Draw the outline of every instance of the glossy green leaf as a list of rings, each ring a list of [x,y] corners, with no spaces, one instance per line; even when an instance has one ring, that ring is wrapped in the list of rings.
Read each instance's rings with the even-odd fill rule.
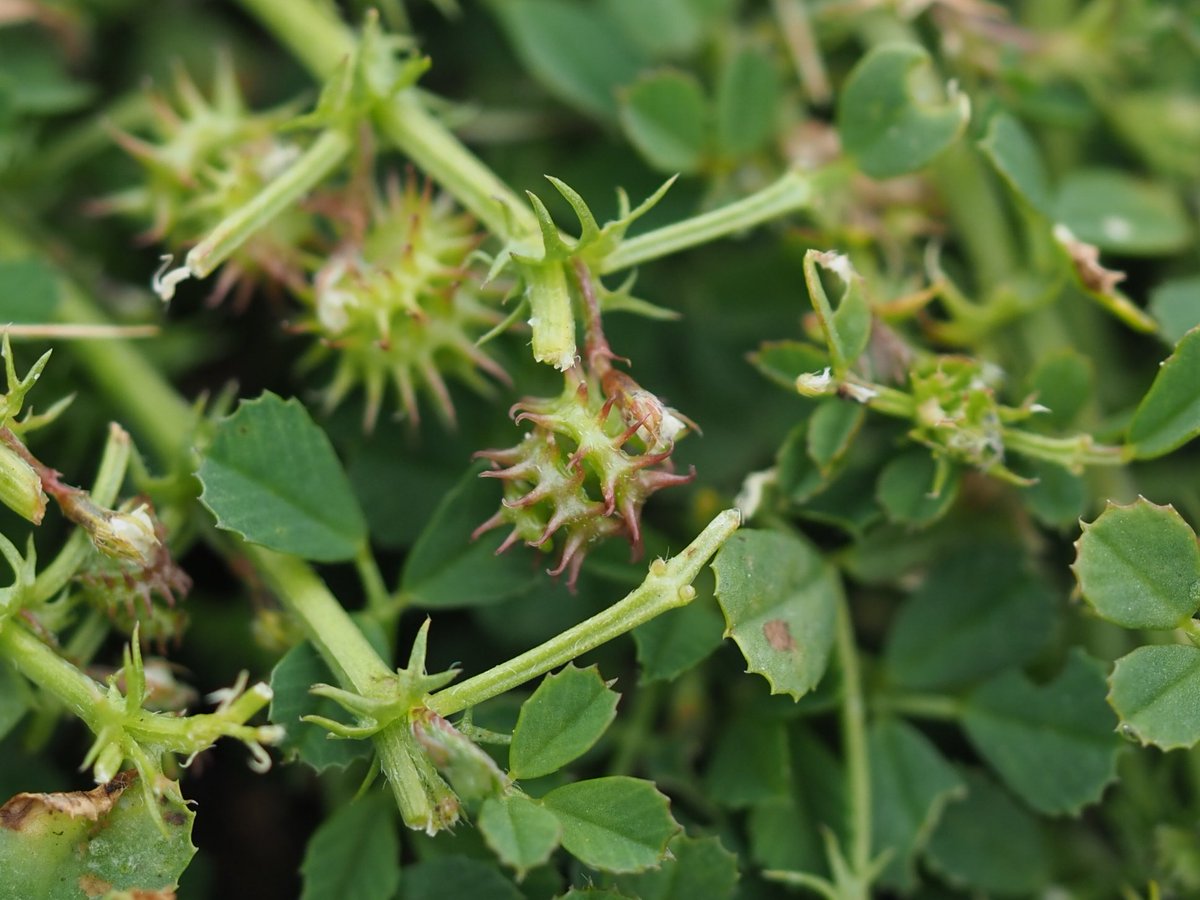
[[[699,168],[706,152],[710,129],[708,102],[698,82],[690,75],[666,70],[640,79],[623,93],[621,98],[620,119],[622,127],[630,141],[652,166],[667,173],[691,173]]]
[[[352,558],[366,539],[366,525],[348,480],[329,441],[297,399],[284,400],[267,391],[258,399],[242,402],[235,413],[218,424],[214,438],[197,473],[204,488],[200,500],[216,515],[218,527],[237,533],[246,540],[277,551],[319,561],[337,561]]]
[[[837,462],[846,454],[866,417],[866,409],[860,404],[835,398],[821,401],[809,421],[806,440],[808,454],[823,475],[828,476]]]
[[[390,793],[378,790],[340,807],[320,825],[309,841],[300,869],[304,885],[300,900],[392,900],[400,884],[399,843]]]
[[[495,529],[474,541],[470,539],[472,532],[496,510],[500,493],[493,481],[477,477],[485,466],[478,464],[469,469],[455,487],[446,493],[414,545],[406,561],[402,577],[402,589],[419,606],[429,609],[443,609],[476,606],[498,602],[528,587],[540,573],[530,565],[528,554],[517,548],[498,556],[495,551],[507,535],[506,529]]]
[[[1051,205],[1051,194],[1048,177],[1037,146],[1030,135],[1015,117],[1005,112],[1000,112],[993,116],[988,124],[987,130],[979,145],[985,156],[1017,196],[1038,212],[1049,213]]]
[[[967,786],[967,798],[948,804],[928,844],[925,859],[928,866],[953,885],[995,896],[1029,897],[1045,884],[1050,868],[1049,843],[1037,819],[983,773],[975,770],[964,770],[961,774]]]
[[[555,789],[542,798],[542,802],[562,823],[562,845],[588,867],[615,872],[639,871],[660,864],[664,859],[669,841],[680,828],[671,815],[667,798],[650,782],[623,776],[613,776],[577,782]]]
[[[158,801],[161,824],[147,807],[147,798],[132,770],[90,791],[48,794],[18,794],[0,808],[0,871],[4,874],[0,891],[5,897],[47,900],[72,900],[103,895],[110,891],[146,891],[149,895],[172,890],[194,854],[191,837],[194,814],[173,783],[166,783]]]
[[[946,99],[940,99],[941,89],[936,85],[929,56],[921,47],[910,44],[888,44],[873,48],[854,68],[844,86],[837,106],[837,127],[846,151],[856,159],[862,171],[874,178],[883,179],[919,170],[955,141],[962,134],[970,115],[970,105],[966,95],[949,90]]]
[[[400,896],[401,900],[525,900],[524,895],[497,867],[482,860],[458,854],[449,854],[431,857],[404,869]]]
[[[1045,814],[1077,813],[1082,807],[1098,800],[1106,785],[1115,778],[1119,741],[1114,732],[1117,720],[1105,701],[1105,681],[1101,664],[1075,649],[1057,678],[1038,686],[1016,670],[1003,673],[982,686],[967,697],[963,718],[964,727],[977,752],[997,771],[1004,783],[1033,808]]]
[[[719,806],[734,809],[750,806],[785,791],[789,783],[789,749],[785,721],[744,713],[731,716],[716,741],[705,775],[706,792]]]
[[[781,97],[781,88],[779,75],[771,58],[755,48],[747,47],[731,56],[722,70],[716,88],[715,99],[717,144],[721,152],[733,157],[742,157],[757,152],[769,142],[776,129]]]
[[[961,479],[959,468],[952,469],[937,494],[932,494],[937,478],[937,461],[923,448],[904,452],[891,459],[882,469],[876,488],[876,497],[891,521],[911,525],[927,525],[946,513],[957,498]]]
[[[661,866],[639,874],[623,876],[618,879],[618,885],[631,896],[644,900],[729,900],[734,894],[738,879],[737,857],[723,847],[719,839],[715,837],[699,839],[680,834],[673,839],[668,846],[670,856]]]
[[[478,816],[478,827],[484,839],[501,862],[515,869],[519,879],[528,870],[546,862],[560,842],[562,829],[557,818],[535,801],[518,793],[485,799]]]
[[[871,315],[870,308],[862,288],[861,279],[852,269],[848,257],[835,253],[810,250],[805,253],[803,266],[805,281],[813,307],[819,319],[830,355],[834,377],[840,379],[845,377],[860,355],[865,351],[870,339]],[[827,271],[841,283],[842,293],[838,300],[836,310],[830,304],[818,267]]]
[[[717,576],[717,595],[726,619],[727,631],[741,649],[751,671],[765,676],[773,693],[788,693],[797,699],[817,685],[828,664],[841,588],[838,577],[810,544],[796,536],[777,532],[742,530],[730,537],[712,564]]]
[[[888,679],[899,686],[918,691],[957,688],[1029,661],[1051,639],[1060,612],[1056,592],[1026,570],[1021,549],[1010,544],[972,545],[934,564],[925,582],[902,607],[891,628],[883,654]]]
[[[539,777],[556,771],[591,748],[607,729],[615,716],[619,695],[606,685],[595,666],[581,669],[569,664],[559,672],[546,676],[532,695],[522,706],[509,750],[509,771],[514,778],[523,779]]]
[[[1173,629],[1193,615],[1200,606],[1200,550],[1194,531],[1171,506],[1158,506],[1140,497],[1136,502],[1127,506],[1109,505],[1093,523],[1083,523],[1083,533],[1076,544],[1077,556],[1073,568],[1084,597],[1103,618],[1128,628]]]
[[[921,732],[903,721],[888,718],[876,722],[868,732],[868,751],[871,770],[872,830],[872,847],[875,854],[890,851],[891,855],[880,877],[882,884],[909,892],[916,886],[916,860],[948,802],[966,796],[965,785],[955,770]]]
[[[1191,747],[1200,741],[1200,649],[1189,645],[1142,646],[1118,660],[1109,680],[1110,687],[1109,702],[1120,718],[1122,732],[1144,744],[1151,744],[1166,750]]]
[[[640,55],[609,15],[595,5],[573,3],[568,0],[507,0],[492,7],[523,65],[551,93],[585,113],[605,118],[614,118],[617,111],[617,88],[634,80],[641,64]]]
[[[723,639],[724,623],[710,588],[706,593],[698,588],[698,597],[686,606],[664,613],[633,631],[639,667],[639,678],[643,683],[660,680],[670,681],[699,664],[720,646]]]
[[[1150,389],[1139,405],[1130,424],[1128,439],[1139,459],[1155,458],[1164,455],[1200,435],[1200,366],[1200,327],[1187,333],[1178,343],[1173,354],[1162,364]]]
[[[16,323],[45,323],[54,321],[58,305],[59,293],[54,272],[39,259],[29,259],[0,261],[0,326]]]
[[[1200,275],[1163,282],[1156,286],[1151,293],[1149,310],[1160,326],[1161,333],[1165,340],[1172,345],[1177,344],[1187,332],[1200,325]]]
[[[1068,228],[1076,238],[1105,250],[1130,255],[1163,255],[1183,249],[1191,239],[1191,229],[1184,210],[1175,194],[1166,186],[1139,180],[1116,169],[1075,170],[1062,182],[1054,204],[1054,218]]]

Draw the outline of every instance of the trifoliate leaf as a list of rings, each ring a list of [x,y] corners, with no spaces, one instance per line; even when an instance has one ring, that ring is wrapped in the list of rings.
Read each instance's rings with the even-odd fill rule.
[[[1200,366],[1200,328],[1194,328],[1180,339],[1173,354],[1162,364],[1150,389],[1140,403],[1130,424],[1128,439],[1138,459],[1155,458],[1164,455],[1200,435]]]
[[[771,138],[775,131],[779,110],[781,89],[779,75],[770,57],[755,48],[745,48],[731,57],[722,70],[717,84],[715,100],[716,116],[716,138],[720,152],[736,158],[747,156],[760,150]]]
[[[366,540],[366,524],[348,480],[329,441],[297,399],[284,400],[266,391],[259,399],[242,402],[234,414],[217,424],[215,437],[197,473],[204,488],[201,501],[216,515],[218,527],[237,533],[246,540],[280,552],[318,561],[338,561],[352,558]]]
[[[963,719],[964,728],[978,753],[991,764],[1005,783],[1032,808],[1048,815],[1077,813],[1084,805],[1098,801],[1105,786],[1115,778],[1119,740],[1114,732],[1117,722],[1105,699],[1106,686],[1100,663],[1075,649],[1057,678],[1039,686],[1017,671],[1009,671],[984,684],[967,698]]]
[[[1024,568],[1022,552],[1016,546],[1000,545],[971,546],[933,565],[927,579],[900,610],[889,633],[883,656],[888,680],[907,689],[921,691],[953,689],[1028,662],[1051,639],[1060,611],[1055,592]]]
[[[841,588],[836,575],[811,545],[798,537],[777,532],[742,530],[731,537],[717,554],[713,567],[717,577],[717,596],[726,618],[727,632],[740,647],[751,671],[765,676],[773,693],[787,693],[798,699],[818,684],[828,664]]]
[[[562,845],[588,867],[615,872],[640,871],[663,862],[669,840],[680,828],[671,815],[667,798],[650,782],[623,776],[613,776],[577,782],[552,790],[541,801],[563,823]]]
[[[1200,324],[1200,275],[1168,281],[1157,285],[1150,294],[1149,310],[1159,324],[1161,334],[1166,341],[1174,347],[1188,332]]]
[[[1200,648],[1187,645],[1142,646],[1118,660],[1109,680],[1109,702],[1121,720],[1121,732],[1146,744],[1152,744],[1166,750],[1191,747],[1200,741]]]
[[[147,807],[147,793],[134,783],[138,775],[131,770],[90,791],[40,794],[17,794],[0,808],[0,872],[4,873],[2,892],[8,897],[65,900],[104,895],[110,891],[154,893],[172,891],[195,852],[190,840],[194,813],[183,800],[175,783],[163,782],[160,787],[158,816]]]
[[[1056,221],[1066,226],[1077,239],[1105,250],[1128,255],[1165,255],[1183,249],[1191,239],[1191,231],[1185,211],[1174,192],[1166,186],[1139,180],[1118,170],[1092,169],[1072,172],[1060,186],[1052,211]]]
[[[1029,134],[1015,117],[1002,111],[991,118],[986,133],[979,145],[985,156],[1017,196],[1038,212],[1048,215],[1051,205],[1051,197],[1048,177],[1038,148]]]
[[[617,884],[632,896],[645,900],[728,900],[734,895],[738,878],[737,857],[723,847],[717,837],[698,839],[679,834],[668,845],[670,856],[661,866],[643,873],[618,877]]]
[[[964,769],[961,773],[968,790],[966,798],[949,804],[931,838],[925,856],[927,864],[951,884],[996,896],[1028,897],[1044,884],[1049,874],[1048,843],[1036,818],[982,772]]]
[[[957,496],[961,480],[960,469],[951,467],[937,493],[933,494],[938,478],[938,462],[923,448],[904,452],[893,457],[883,468],[876,486],[876,497],[891,521],[911,525],[926,525],[938,519],[949,510]]]
[[[584,112],[604,118],[615,117],[617,88],[633,80],[641,65],[640,55],[613,20],[594,4],[581,5],[563,0],[512,0],[492,7],[524,67],[554,95]]]
[[[522,779],[539,777],[556,771],[591,748],[612,722],[620,695],[608,688],[594,666],[584,669],[569,664],[559,672],[547,676],[521,708],[509,751],[509,771],[514,778]]]
[[[880,877],[883,884],[909,892],[916,884],[915,861],[947,804],[966,795],[966,788],[956,771],[942,756],[931,742],[914,727],[900,720],[884,719],[873,724],[868,735],[868,746],[871,769],[872,829],[872,845],[875,853],[890,851],[891,855]]]
[[[873,48],[855,67],[848,77],[837,108],[837,127],[846,151],[856,158],[862,171],[874,178],[883,179],[915,171],[923,167],[961,135],[971,114],[967,96],[949,89],[945,100],[938,96],[929,55],[920,47],[910,44],[889,44]]]
[[[652,166],[666,173],[690,173],[699,169],[707,149],[711,132],[709,104],[698,82],[691,75],[667,71],[642,78],[624,92],[621,98],[620,119],[622,127],[630,141]]]
[[[482,805],[478,818],[478,827],[485,841],[503,863],[515,869],[519,878],[528,870],[547,861],[561,840],[562,828],[557,818],[535,801],[519,794],[488,798]]]
[[[323,822],[310,839],[300,871],[304,881],[302,900],[392,900],[400,883],[399,842],[389,793],[375,791],[365,796],[342,806]]]
[[[1169,629],[1177,627],[1193,615],[1200,606],[1200,546],[1192,529],[1171,506],[1159,506],[1141,498],[1127,506],[1109,505],[1093,523],[1083,523],[1083,533],[1076,544],[1077,556],[1073,568],[1084,597],[1104,619],[1129,628]]]
[[[495,551],[506,535],[503,530],[488,533],[473,541],[470,534],[495,511],[497,503],[495,485],[478,477],[485,465],[477,463],[466,472],[456,486],[446,493],[413,546],[405,565],[401,589],[423,608],[457,608],[495,603],[526,588],[536,577],[536,570],[531,570],[528,559],[519,553],[496,555]]]

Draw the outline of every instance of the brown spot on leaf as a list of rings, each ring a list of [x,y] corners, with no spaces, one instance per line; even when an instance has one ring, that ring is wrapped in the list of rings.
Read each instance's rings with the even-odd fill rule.
[[[15,795],[0,808],[0,827],[16,831],[26,830],[43,817],[55,813],[63,813],[72,818],[85,817],[93,822],[105,815],[114,807],[123,792],[138,777],[135,769],[119,774],[109,782],[89,791],[46,793],[23,793]]]
[[[765,623],[763,627],[763,634],[771,648],[777,651],[786,652],[795,649],[796,645],[787,622],[781,619],[774,619]]]
[[[78,884],[80,888],[88,898],[93,898],[102,896],[108,893],[113,887],[110,883],[91,874],[86,874],[80,877]]]

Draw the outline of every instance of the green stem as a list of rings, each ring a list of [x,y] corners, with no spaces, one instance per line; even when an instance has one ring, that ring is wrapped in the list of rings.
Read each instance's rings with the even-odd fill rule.
[[[353,560],[366,596],[368,610],[387,630],[393,616],[395,605],[387,589],[369,542],[365,541]]]
[[[254,197],[220,222],[207,237],[188,252],[184,267],[163,275],[159,292],[163,299],[171,299],[175,283],[189,276],[200,279],[208,276],[250,238],[307,193],[345,159],[354,145],[349,135],[341,129],[329,129],[324,132],[289,168],[268,184]]]
[[[735,510],[726,510],[715,517],[687,548],[669,561],[655,560],[643,584],[606,610],[563,632],[545,643],[478,675],[433,695],[426,705],[439,715],[448,716],[474,706],[544,674],[621,635],[671,609],[687,605],[696,596],[691,584],[705,563],[740,525],[740,514]]]
[[[980,296],[1021,269],[1011,226],[994,179],[987,170],[979,153],[963,139],[944,152],[930,172],[938,188],[975,276],[975,287]]]
[[[125,475],[131,452],[130,436],[115,423],[110,426],[109,433],[95,480],[90,494],[93,502],[104,507],[112,506],[116,500]],[[37,605],[56,595],[67,583],[92,550],[92,544],[88,534],[82,528],[77,528],[72,533],[56,558],[37,575],[33,589],[32,602]]]
[[[839,603],[836,626],[836,649],[841,667],[843,683],[841,719],[843,746],[846,762],[847,791],[851,845],[850,865],[854,874],[862,879],[868,873],[871,859],[872,822],[870,770],[866,736],[865,708],[858,655],[848,603],[842,598]]]
[[[639,686],[634,697],[632,707],[623,726],[616,750],[609,767],[609,775],[626,775],[633,771],[635,763],[646,737],[653,729],[654,720],[662,699],[662,682],[653,682]]]
[[[600,275],[618,271],[729,235],[734,234],[810,205],[814,195],[813,184],[809,177],[798,172],[789,171],[770,185],[746,197],[709,212],[643,234],[624,241],[601,264]]]
[[[94,733],[102,726],[100,712],[104,704],[104,694],[100,686],[19,624],[11,620],[0,627],[0,658],[9,661],[25,677],[54,696],[77,717],[83,720]]]
[[[826,106],[830,101],[832,90],[820,48],[812,27],[805,0],[772,0],[772,6],[783,37],[793,61],[794,66],[810,103],[817,106]]]
[[[1054,463],[1070,470],[1077,470],[1084,466],[1122,466],[1133,459],[1132,447],[1096,445],[1090,435],[1084,434],[1067,437],[1055,437],[1012,428],[1004,428],[1003,441],[1006,449],[1031,457]]]
[[[491,232],[505,242],[537,232],[537,221],[527,204],[471,152],[426,109],[416,92],[404,91],[377,113],[377,124],[383,136],[472,213]],[[332,75],[338,64],[356,50],[356,40],[349,28],[312,0],[240,0],[241,4],[299,58],[316,78],[323,80]]]
[[[348,685],[361,694],[369,693],[381,681],[391,679],[394,675],[324,583],[306,563],[296,558],[249,544],[242,544],[241,548],[281,602],[303,627],[306,635],[343,685]]]

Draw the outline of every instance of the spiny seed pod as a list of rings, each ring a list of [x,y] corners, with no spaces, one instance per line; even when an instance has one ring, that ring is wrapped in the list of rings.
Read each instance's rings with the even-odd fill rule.
[[[491,461],[493,469],[481,475],[506,482],[501,509],[476,529],[473,538],[506,524],[513,528],[497,552],[502,552],[518,541],[543,549],[555,539],[562,548],[552,576],[568,571],[568,585],[573,588],[586,553],[594,542],[620,533],[630,541],[636,559],[642,549],[640,514],[647,497],[663,487],[690,482],[695,474],[675,474],[670,461],[674,436],[681,431],[668,424],[682,420],[629,377],[609,369],[602,380],[584,378],[577,368],[568,371],[565,391],[557,398],[523,400],[512,408],[517,423],[529,421],[535,426],[521,443],[509,449],[480,451],[475,456]]]
[[[295,114],[289,107],[262,113],[250,113],[241,96],[230,59],[224,55],[218,57],[211,100],[205,97],[182,68],[177,71],[172,90],[176,103],[157,91],[149,95],[154,114],[148,139],[114,129],[114,140],[146,168],[146,181],[141,187],[97,201],[92,208],[98,213],[121,213],[150,219],[150,227],[142,236],[147,243],[163,241],[178,251],[198,242],[231,213],[240,208],[284,170],[303,150],[299,143],[280,127]],[[218,303],[237,284],[237,304],[244,305],[258,282],[297,288],[303,285],[301,248],[316,237],[315,217],[305,209],[295,207],[281,214],[240,248],[224,267],[209,302]]]
[[[337,219],[362,223],[316,273],[311,290],[304,292],[313,313],[302,329],[316,331],[324,339],[303,362],[310,366],[336,353],[334,376],[325,390],[325,406],[332,410],[360,382],[366,391],[364,425],[369,431],[376,421],[388,383],[394,385],[403,411],[412,424],[419,424],[418,389],[429,393],[442,420],[452,424],[456,415],[445,377],[450,376],[485,394],[490,388],[480,370],[503,382],[509,381],[502,367],[476,346],[476,339],[499,320],[499,314],[482,303],[466,268],[479,239],[471,219],[454,208],[446,195],[435,197],[428,182],[422,190],[411,175],[404,182],[392,177],[383,192],[368,187]]]

